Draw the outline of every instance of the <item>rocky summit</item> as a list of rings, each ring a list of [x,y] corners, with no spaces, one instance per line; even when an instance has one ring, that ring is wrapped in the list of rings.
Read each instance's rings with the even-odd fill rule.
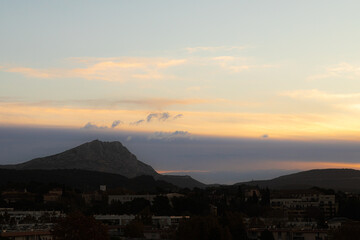
[[[118,141],[110,142],[103,142],[95,139],[94,141],[86,143],[74,148],[55,155],[34,159],[24,163],[6,166],[6,168],[21,169],[79,169],[103,172],[114,173],[130,178],[143,175],[155,176],[159,174],[150,166],[138,160],[134,154],[133,154]]]
[[[188,176],[174,176],[158,174],[151,166],[139,161],[135,155],[130,152],[127,148],[117,141],[111,142],[103,142],[95,139],[94,141],[86,143],[74,148],[55,155],[38,158],[20,164],[10,165],[2,165],[0,168],[6,169],[27,170],[45,170],[68,169],[76,169],[109,173],[118,174],[128,178],[132,178],[144,175],[151,176],[156,180],[162,180],[183,188],[192,188],[196,187],[201,188],[206,185]]]

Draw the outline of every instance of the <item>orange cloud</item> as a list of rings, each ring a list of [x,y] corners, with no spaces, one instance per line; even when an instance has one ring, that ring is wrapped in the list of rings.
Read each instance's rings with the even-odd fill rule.
[[[189,47],[185,49],[186,51],[190,53],[203,52],[222,52],[227,51],[242,50],[248,48],[245,46],[199,46],[197,47]]]
[[[340,93],[335,94],[322,91],[321,91],[317,89],[311,89],[307,90],[301,90],[289,91],[280,93],[281,96],[285,96],[296,99],[305,99],[324,100],[324,101],[331,100],[335,101],[342,100],[351,99],[356,100],[360,100],[360,93],[354,93],[338,94]]]
[[[10,102],[2,102],[0,105],[0,123],[4,124],[58,126],[81,127],[88,122],[101,126],[110,126],[115,119],[121,119],[125,124],[120,128],[127,130],[155,132],[153,131],[170,132],[179,130],[191,132],[194,135],[207,135],[233,137],[247,137],[260,139],[264,134],[268,135],[270,139],[299,139],[304,140],[327,139],[342,139],[359,141],[360,131],[360,122],[356,120],[359,116],[350,115],[300,114],[245,113],[225,112],[175,111],[167,111],[171,116],[175,116],[180,113],[185,116],[175,121],[166,121],[166,125],[163,121],[152,121],[148,124],[132,125],[127,124],[143,119],[149,114],[153,112],[148,110],[125,110],[120,108],[92,108],[81,106],[75,106],[71,107],[52,105],[35,105]],[[187,102],[179,102],[185,104]]]
[[[272,161],[268,163],[264,163],[264,165],[270,167],[270,166],[274,169],[291,170],[295,169],[300,170],[318,169],[331,168],[345,168],[360,169],[360,163],[339,162],[310,162],[302,161],[304,162],[298,161],[285,161],[287,162],[282,161],[276,162],[277,161]]]
[[[52,70],[42,70],[30,68],[22,67],[16,67],[14,68],[4,68],[4,71],[9,72],[16,73],[20,73],[28,77],[37,78],[54,78],[61,74],[62,73]]]
[[[179,105],[188,105],[205,104],[226,103],[227,101],[223,99],[217,99],[213,100],[209,99],[181,99],[159,98],[132,99],[94,99],[72,100],[45,100],[34,102],[28,102],[16,101],[16,99],[2,98],[0,96],[0,103],[4,103],[20,105],[29,106],[35,106],[60,107],[69,106],[85,108],[93,108],[100,109],[117,109],[123,106],[133,105],[138,105],[140,108],[161,109],[172,106]]]
[[[177,173],[206,173],[211,171],[203,170],[156,170],[156,172],[158,172],[160,174]]]
[[[186,63],[185,59],[150,58],[109,58],[111,59],[102,58],[98,59],[94,58],[86,59],[82,60],[77,58],[76,61],[86,65],[82,68],[60,69],[56,68],[48,69],[38,69],[26,67],[12,67],[2,68],[3,71],[22,74],[28,77],[48,79],[59,78],[79,78],[91,80],[118,81],[122,82],[131,79],[162,79],[166,76],[168,78],[172,78],[172,76],[163,74],[163,70],[167,68],[176,66]]]
[[[224,70],[234,73],[238,73],[245,70],[254,69],[272,68],[276,65],[249,63],[247,58],[235,56],[222,55],[213,57],[206,57],[192,56],[180,59],[175,58],[153,57],[123,57],[101,58],[90,57],[86,58],[68,58],[72,63],[78,65],[82,65],[82,67],[62,68],[46,68],[42,69],[27,67],[2,67],[0,70],[3,71],[22,74],[27,77],[47,79],[66,78],[77,78],[91,80],[113,81],[122,82],[134,79],[173,79],[178,77],[171,74],[166,69],[185,64],[193,66],[217,66]],[[212,52],[240,50],[244,48],[235,46],[227,47],[222,46],[218,47],[204,47],[188,48],[187,50],[191,53],[199,51],[208,51]]]
[[[326,68],[324,73],[310,76],[306,79],[311,80],[318,80],[330,78],[341,78],[350,79],[354,80],[359,78],[360,74],[360,65],[351,63],[343,62]]]
[[[263,161],[241,162],[237,165],[232,162],[219,166],[212,167],[213,171],[226,171],[230,170],[237,171],[241,172],[242,170],[246,169],[246,171],[257,171],[273,169],[288,171],[291,170],[303,171],[313,169],[341,168],[360,169],[360,163],[340,162],[333,162],[311,161],[284,161],[272,160],[268,159],[270,160]]]

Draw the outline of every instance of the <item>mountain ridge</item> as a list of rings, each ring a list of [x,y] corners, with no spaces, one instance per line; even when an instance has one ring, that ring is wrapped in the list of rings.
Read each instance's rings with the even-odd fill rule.
[[[43,185],[64,185],[68,187],[72,187],[84,191],[91,191],[98,190],[100,185],[106,185],[108,189],[115,189],[120,188],[128,191],[139,192],[154,193],[160,190],[171,191],[177,191],[178,187],[170,183],[160,180],[155,180],[154,177],[144,175],[132,178],[128,178],[117,174],[110,173],[76,169],[37,170],[39,169],[28,170],[0,169],[0,188],[8,186],[17,187],[21,186],[25,187],[30,184]]]
[[[36,158],[19,164],[9,165],[0,165],[0,168],[6,169],[25,170],[48,170],[71,169],[77,169],[117,174],[128,178],[132,178],[144,175],[154,177],[155,180],[160,180],[168,182],[180,187],[192,188],[197,187],[201,188],[206,186],[206,185],[188,176],[176,176],[162,175],[158,173],[149,165],[137,159],[137,157],[118,141],[106,142],[95,140],[80,145],[60,153],[44,157]]]
[[[314,169],[286,175],[281,176],[273,179],[267,180],[261,180],[245,182],[237,183],[234,185],[241,185],[241,184],[254,186],[258,186],[263,188],[267,187],[271,189],[302,189],[314,187],[327,188],[336,190],[349,191],[355,191],[360,192],[360,172],[359,170],[343,168],[344,169],[336,169],[332,168],[330,169]]]

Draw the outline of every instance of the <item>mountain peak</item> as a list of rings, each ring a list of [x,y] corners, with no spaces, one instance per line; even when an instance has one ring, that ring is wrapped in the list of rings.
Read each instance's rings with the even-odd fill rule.
[[[85,143],[79,146],[58,154],[46,157],[34,159],[24,163],[16,165],[16,169],[80,169],[104,172],[114,173],[122,175],[130,178],[142,175],[156,176],[157,172],[150,166],[138,160],[134,154],[133,154],[118,141],[110,142],[105,142],[98,140],[93,140],[93,141]]]
[[[191,188],[196,187],[204,187],[204,184],[195,180],[188,176],[180,176],[160,175],[150,166],[138,160],[137,157],[118,141],[106,142],[97,139],[90,142],[88,142],[71,149],[55,155],[34,159],[20,164],[12,165],[0,166],[0,168],[14,169],[45,170],[68,169],[76,169],[117,174],[130,178],[145,175],[151,176],[158,180],[162,180],[178,186]]]

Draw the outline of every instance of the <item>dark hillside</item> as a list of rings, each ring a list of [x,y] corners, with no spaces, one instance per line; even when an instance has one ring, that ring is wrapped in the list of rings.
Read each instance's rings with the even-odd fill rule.
[[[130,179],[120,175],[115,174],[74,169],[48,170],[24,170],[0,169],[0,187],[2,188],[10,184],[24,184],[34,182],[44,184],[52,183],[63,184],[82,190],[88,191],[89,190],[95,190],[99,189],[99,185],[107,185],[108,188],[122,188],[136,192],[155,192],[161,189],[164,190],[172,191],[177,189],[177,187],[164,181],[157,181],[151,176],[141,176]]]
[[[283,176],[270,180],[256,181],[246,182],[241,184],[253,185],[257,185],[261,187],[267,187],[271,189],[301,189],[315,187],[328,188],[336,190],[349,191],[353,191],[360,192],[360,171],[352,169],[316,169]]]
[[[54,170],[67,169],[69,170],[78,169],[96,172],[110,173],[120,175],[128,178],[132,178],[146,175],[154,177],[157,180],[162,180],[182,188],[192,188],[196,187],[201,188],[205,187],[206,185],[188,176],[174,176],[158,174],[151,166],[139,161],[135,155],[130,152],[127,148],[117,141],[111,142],[103,142],[95,139],[94,141],[86,143],[72,149],[50,156],[38,158],[23,163],[12,165],[0,165],[0,168],[6,169],[27,170]],[[90,177],[85,179],[91,181]],[[77,182],[82,182],[79,178]]]

